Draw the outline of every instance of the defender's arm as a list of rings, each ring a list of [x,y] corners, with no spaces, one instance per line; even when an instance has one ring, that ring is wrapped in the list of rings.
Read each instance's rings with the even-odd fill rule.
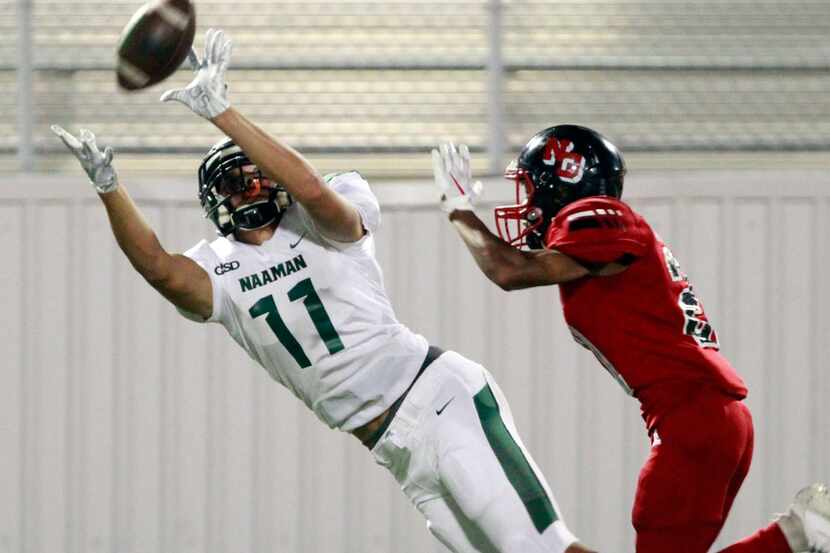
[[[569,257],[554,250],[522,251],[509,245],[494,235],[471,210],[455,210],[450,213],[449,218],[482,271],[488,278],[504,290],[514,290],[538,286],[557,284],[574,280],[591,274],[588,269]]]
[[[602,264],[594,266],[587,266],[564,254],[552,249],[533,251],[520,251],[495,236],[473,212],[473,204],[483,188],[480,182],[473,182],[469,149],[463,144],[457,148],[450,142],[432,151],[433,170],[436,184],[441,192],[441,207],[449,216],[459,234],[481,270],[489,279],[505,290],[511,290],[569,282],[587,276],[610,276],[625,270],[626,266],[616,263]]]

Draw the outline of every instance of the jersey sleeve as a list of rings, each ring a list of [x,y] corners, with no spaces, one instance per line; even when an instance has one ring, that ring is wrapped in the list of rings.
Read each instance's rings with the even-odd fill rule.
[[[229,298],[222,285],[220,278],[215,273],[215,269],[223,262],[205,239],[201,241],[183,254],[193,260],[206,271],[211,281],[213,310],[210,317],[206,319],[197,314],[185,310],[177,306],[178,312],[188,319],[201,323],[211,322],[222,323],[227,315]]]
[[[590,264],[602,264],[623,261],[630,261],[644,255],[653,236],[644,220],[634,212],[627,204],[611,198],[587,198],[568,205],[554,218],[546,234],[545,244],[547,248],[559,251],[579,261]]]
[[[353,205],[360,215],[363,227],[367,232],[363,238],[355,242],[341,242],[322,235],[318,232],[325,241],[339,250],[346,250],[363,244],[369,236],[374,234],[379,228],[381,221],[380,208],[379,203],[368,183],[358,171],[342,172],[325,175],[325,180],[330,187]],[[306,224],[314,228],[314,221],[305,213]]]
[[[325,176],[330,187],[347,199],[355,206],[361,217],[364,228],[370,233],[375,233],[380,225],[381,219],[379,203],[368,183],[358,171],[343,172]]]

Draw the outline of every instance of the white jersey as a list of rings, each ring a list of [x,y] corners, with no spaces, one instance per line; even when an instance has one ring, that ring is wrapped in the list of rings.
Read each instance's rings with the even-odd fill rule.
[[[219,238],[210,243],[204,240],[185,253],[207,271],[213,287],[213,313],[207,321],[221,323],[238,344],[276,380],[295,393],[326,425],[349,431],[368,423],[391,406],[412,383],[429,349],[425,339],[398,322],[384,289],[382,272],[375,258],[374,235],[380,223],[379,205],[367,182],[356,171],[327,177],[330,186],[353,204],[361,216],[366,235],[355,243],[339,243],[323,237],[300,204],[293,204],[284,215],[273,237],[262,245],[251,245],[228,238]],[[198,316],[182,311],[190,319],[202,321]]]

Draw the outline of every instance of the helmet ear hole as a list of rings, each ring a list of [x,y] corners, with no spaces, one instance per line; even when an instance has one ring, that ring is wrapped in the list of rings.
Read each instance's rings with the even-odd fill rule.
[[[534,207],[528,211],[525,217],[529,223],[533,224],[541,220],[544,214],[542,208]]]
[[[231,218],[229,210],[225,206],[221,206],[217,211],[217,217],[218,221],[221,225],[225,225],[231,222]]]
[[[282,210],[286,209],[293,203],[293,199],[288,192],[281,188],[277,190],[275,201],[278,207]]]

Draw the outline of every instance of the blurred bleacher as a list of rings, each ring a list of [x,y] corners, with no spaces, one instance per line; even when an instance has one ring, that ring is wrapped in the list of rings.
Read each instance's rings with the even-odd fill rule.
[[[812,152],[823,158],[830,157],[830,0],[555,0],[535,1],[505,0],[502,4],[503,105],[506,149],[515,151],[535,130],[561,121],[597,127],[629,152],[647,152],[655,157],[720,152]],[[487,62],[490,52],[488,0],[308,1],[196,0],[199,48],[207,27],[225,28],[235,45],[229,78],[232,102],[257,122],[312,157],[323,169],[355,167],[371,175],[390,177],[424,176],[430,171],[425,152],[437,142],[449,138],[470,143],[485,168],[489,126]],[[141,93],[125,94],[117,89],[112,68],[119,31],[141,1],[33,0],[33,74],[34,139],[37,171],[75,170],[47,129],[53,121],[73,130],[86,125],[119,151],[120,164],[130,171],[190,173],[202,152],[219,137],[215,129],[180,106],[159,104],[157,98],[169,86],[182,86],[189,81],[189,71],[181,70],[168,82]],[[17,170],[17,0],[0,0],[0,172]]]

